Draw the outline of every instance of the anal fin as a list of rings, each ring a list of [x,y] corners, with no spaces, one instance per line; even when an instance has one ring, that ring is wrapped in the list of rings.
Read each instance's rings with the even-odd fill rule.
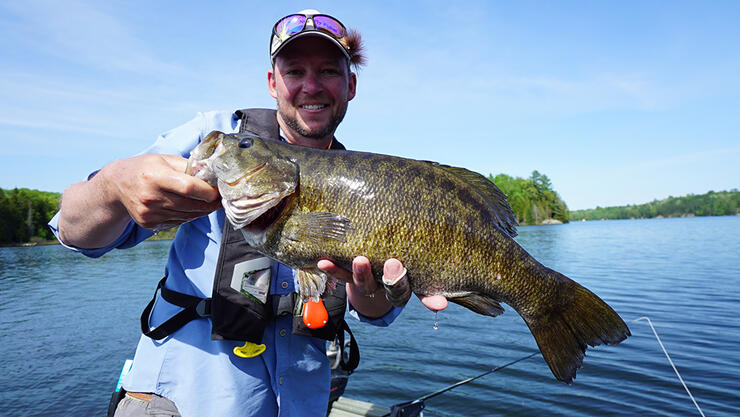
[[[455,297],[448,297],[448,300],[471,310],[479,314],[494,317],[498,316],[504,312],[503,308],[496,300],[477,293],[470,293],[466,295]]]

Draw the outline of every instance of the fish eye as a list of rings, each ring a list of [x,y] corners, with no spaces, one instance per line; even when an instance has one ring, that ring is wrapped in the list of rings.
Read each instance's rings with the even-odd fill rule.
[[[253,138],[249,137],[245,137],[239,140],[239,147],[245,149],[250,148],[253,144]]]

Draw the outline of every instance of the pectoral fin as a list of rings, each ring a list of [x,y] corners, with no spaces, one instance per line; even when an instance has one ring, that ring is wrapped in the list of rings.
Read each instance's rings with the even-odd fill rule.
[[[309,298],[315,301],[317,301],[324,292],[326,287],[326,283],[327,277],[324,273],[317,269],[310,268],[298,269],[299,294],[304,300]]]
[[[335,240],[341,242],[345,242],[351,229],[351,223],[349,219],[343,216],[334,213],[326,212],[313,212],[311,213],[305,213],[292,216],[285,228],[289,229],[288,239],[295,241],[311,241],[317,243],[327,240]]]
[[[471,293],[467,295],[453,298],[448,297],[448,300],[471,310],[479,314],[494,317],[503,313],[504,311],[503,307],[496,301],[483,295],[474,293]]]

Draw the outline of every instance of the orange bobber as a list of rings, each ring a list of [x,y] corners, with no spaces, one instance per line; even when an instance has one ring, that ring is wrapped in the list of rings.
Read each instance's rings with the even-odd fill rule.
[[[310,299],[304,302],[303,311],[303,321],[306,326],[311,329],[317,329],[322,327],[328,322],[328,313],[323,302],[319,297],[318,301],[314,301]]]

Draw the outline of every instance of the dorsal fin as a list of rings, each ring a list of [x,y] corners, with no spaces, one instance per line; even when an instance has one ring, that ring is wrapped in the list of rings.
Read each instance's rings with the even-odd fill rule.
[[[425,161],[436,167],[443,169],[461,179],[473,187],[478,193],[488,204],[492,210],[497,222],[498,226],[512,237],[517,235],[516,227],[518,224],[516,217],[507,200],[507,196],[491,181],[480,174],[464,168],[450,166],[431,161]]]

